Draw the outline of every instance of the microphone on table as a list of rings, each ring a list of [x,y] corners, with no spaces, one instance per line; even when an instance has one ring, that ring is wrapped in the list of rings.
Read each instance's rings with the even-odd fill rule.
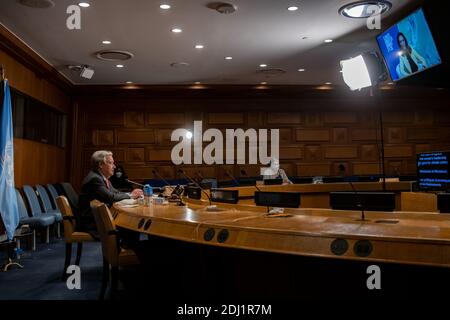
[[[144,187],[144,185],[128,179],[126,179],[124,180],[132,184],[137,185],[141,187]]]
[[[244,169],[240,169],[242,170],[240,171],[242,175],[243,175],[247,177],[248,177],[247,173]],[[255,181],[255,185],[254,185],[257,190],[261,192],[261,191],[257,185]]]
[[[178,193],[178,191],[180,188],[180,186],[178,184],[177,187],[172,191],[171,196],[173,196],[173,195],[177,197],[179,201],[178,205],[180,206],[184,206],[186,204],[184,204],[180,195],[180,193]],[[162,177],[160,173],[156,170],[152,170],[152,173],[156,176],[166,184],[166,186],[171,186],[169,182]]]
[[[162,182],[168,186],[170,186],[170,183],[163,178],[159,173],[158,171],[154,170],[152,170],[152,173],[156,176],[161,180],[164,181]]]
[[[235,185],[235,186],[239,186],[239,183],[235,177],[224,167],[224,170],[227,176],[230,177]]]
[[[361,211],[361,219],[358,219],[358,221],[367,221],[365,218],[364,206],[363,206],[361,197],[360,196],[353,184],[351,180],[349,177],[348,182],[350,184],[351,188],[355,195],[357,203],[356,202],[356,207],[360,209]],[[347,176],[346,173],[346,169],[344,165],[342,164],[341,163],[338,167],[340,172],[342,172],[344,177]]]
[[[209,201],[209,205],[211,205],[211,199],[208,193],[194,180],[183,171],[185,170],[179,169],[178,168],[178,173],[182,175],[190,181],[197,187],[200,188],[201,192],[203,192],[207,197]]]

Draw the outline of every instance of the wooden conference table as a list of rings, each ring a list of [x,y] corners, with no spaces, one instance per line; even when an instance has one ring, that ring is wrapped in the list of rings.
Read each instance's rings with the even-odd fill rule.
[[[275,253],[314,257],[322,257],[349,260],[450,267],[450,215],[425,212],[366,212],[366,221],[360,221],[361,213],[357,211],[345,211],[317,208],[285,209],[285,213],[290,215],[280,217],[267,215],[267,209],[249,204],[218,204],[214,211],[208,210],[208,202],[204,200],[191,200],[184,206],[169,205],[133,206],[122,206],[115,204],[112,209],[117,226],[144,233],[197,244]],[[287,186],[291,188],[301,188],[301,186]]]

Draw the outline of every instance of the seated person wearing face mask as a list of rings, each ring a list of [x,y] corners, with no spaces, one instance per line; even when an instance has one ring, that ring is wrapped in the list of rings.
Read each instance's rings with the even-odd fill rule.
[[[117,165],[117,166],[114,171],[114,174],[109,179],[113,186],[115,188],[119,190],[124,192],[128,192],[132,190],[132,186],[130,182],[127,181],[128,177],[125,172],[124,168],[120,165]]]
[[[78,213],[79,221],[77,221],[77,229],[80,231],[96,231],[96,227],[95,220],[90,209],[90,202],[94,199],[104,203],[109,206],[113,206],[113,203],[124,199],[136,199],[143,195],[143,191],[140,189],[136,189],[129,193],[119,191],[113,187],[109,179],[114,173],[115,166],[112,152],[103,150],[94,152],[91,158],[92,168],[88,175],[84,178],[79,199],[79,211]]]
[[[279,166],[279,160],[275,158],[272,158],[269,164],[271,166],[268,168],[262,168],[261,175],[263,176],[263,180],[270,179],[282,179],[283,181],[283,185],[288,184],[292,184],[284,170]]]

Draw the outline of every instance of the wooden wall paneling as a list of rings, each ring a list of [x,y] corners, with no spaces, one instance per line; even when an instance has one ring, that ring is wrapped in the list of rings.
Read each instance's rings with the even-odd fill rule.
[[[358,156],[358,150],[357,146],[328,146],[326,147],[325,148],[325,158],[328,159],[340,159],[357,158]]]
[[[332,163],[332,170],[331,174],[335,176],[344,176],[349,175],[352,173],[350,169],[350,163],[347,161],[337,161]],[[342,170],[341,172],[340,168],[342,165],[344,168],[343,172]]]
[[[141,128],[145,126],[145,116],[144,112],[127,111],[129,112],[124,112],[124,126],[127,128]]]
[[[412,128],[408,128],[407,133],[407,137],[409,141],[414,140],[421,141],[419,142],[424,142],[436,140],[439,138],[439,130],[436,130],[438,129],[434,127],[422,128],[418,127],[414,127]]]
[[[294,145],[290,146],[281,146],[279,150],[280,155],[280,159],[284,160],[288,160],[303,159],[303,146],[297,145]]]
[[[184,112],[176,113],[165,113],[147,112],[146,115],[146,124],[149,126],[157,126],[166,125],[175,126],[176,128],[183,127],[186,123],[186,116]],[[193,119],[196,120],[198,119]]]
[[[305,112],[304,115],[305,123],[305,127],[319,127],[323,126],[322,114],[319,112]]]
[[[402,157],[408,158],[413,156],[413,150],[412,145],[385,145],[384,151],[385,157],[385,158],[389,158]]]
[[[299,163],[301,164],[297,164],[297,173],[295,173],[299,176],[328,176],[331,174],[330,165],[329,163]]]
[[[261,166],[253,165],[238,165],[237,168],[236,177],[240,177],[244,178],[249,177],[256,177],[260,176],[260,168],[262,167],[266,167],[266,165],[259,165]],[[246,175],[241,171],[243,170],[245,171],[247,175]]]
[[[21,187],[24,185],[31,185],[61,182],[66,180],[66,156],[65,149],[33,141],[21,139],[14,139],[14,167],[15,187]]]
[[[248,112],[247,115],[248,126],[254,128],[258,128],[263,126],[264,124],[263,113],[261,112]]]
[[[120,127],[124,126],[124,117],[123,112],[106,112],[102,113],[97,111],[91,112],[84,110],[84,119],[85,127],[97,128],[112,127]]]
[[[417,125],[433,125],[434,123],[434,112],[432,111],[415,111],[414,114],[414,124]]]
[[[174,130],[176,130],[176,128],[167,129],[163,128],[159,128],[155,129],[156,140],[156,144],[160,146],[166,146],[173,145],[177,144],[177,141],[171,141],[171,135]]]
[[[379,149],[377,145],[362,145],[360,146],[361,150],[361,160],[366,161],[370,161],[379,159],[380,155],[379,154]]]
[[[296,132],[296,140],[300,142],[317,141],[321,141],[328,142],[330,139],[330,134],[329,130],[321,129],[297,129]]]
[[[395,144],[399,143],[400,144],[405,142],[404,133],[404,128],[398,127],[390,127],[385,129],[387,129],[387,138],[386,142],[390,144]]]
[[[327,124],[352,124],[357,122],[357,114],[353,112],[346,112],[341,111],[337,112],[324,112],[323,117],[323,122]]]
[[[114,130],[92,130],[92,135],[91,139],[92,145],[97,146],[113,146],[114,144]]]
[[[388,123],[405,124],[412,123],[414,120],[414,112],[412,111],[385,111],[382,113],[383,123],[390,124]]]
[[[348,128],[333,128],[332,135],[332,142],[335,144],[347,144],[348,142]]]
[[[393,176],[397,177],[401,175],[402,172],[406,172],[407,170],[407,164],[405,161],[399,160],[388,160],[385,164],[386,175],[389,176]]]
[[[245,123],[245,117],[244,113],[208,113],[208,125],[214,127],[214,125],[244,125]]]
[[[371,162],[354,162],[353,165],[353,174],[356,175],[363,175],[380,174],[381,172],[381,166],[379,163]]]
[[[191,165],[185,165],[181,166],[181,168],[185,173],[185,174],[193,179],[200,179],[201,177],[206,178],[212,178],[216,177],[216,170],[215,166],[192,165]],[[183,179],[184,177],[180,174],[177,173],[178,177],[178,178]],[[230,172],[234,173],[234,171],[230,169]],[[177,169],[181,169],[178,166]]]
[[[117,130],[117,143],[120,144],[154,144],[155,142],[155,137],[154,132],[155,131],[151,130],[146,129],[148,130]]]
[[[303,121],[303,120],[300,112],[268,112],[267,115],[267,124],[270,125],[275,125],[282,126],[295,124],[298,125],[304,122]]]
[[[157,162],[165,161],[170,162],[171,160],[171,148],[150,147],[148,147],[147,150],[147,154],[146,161],[159,161]]]
[[[352,129],[351,132],[351,140],[354,141],[369,141],[374,142],[378,139],[379,135],[377,130],[375,129],[369,128],[367,129]]]
[[[127,149],[126,150],[126,162],[129,163],[144,163],[146,159],[145,152],[145,148],[143,147],[131,147]]]
[[[321,145],[306,145],[304,149],[305,151],[305,160],[310,162],[313,161],[321,161],[323,158]]]

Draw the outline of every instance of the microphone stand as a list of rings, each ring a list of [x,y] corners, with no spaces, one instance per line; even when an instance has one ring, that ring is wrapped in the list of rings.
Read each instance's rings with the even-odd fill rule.
[[[178,172],[179,173],[185,177],[193,183],[196,187],[200,188],[200,189],[207,197],[209,201],[209,205],[211,206],[211,199],[207,192],[194,180],[186,174],[185,173],[183,170],[179,169]]]
[[[124,180],[132,184],[137,185],[141,187],[144,187],[144,185],[130,180],[128,179],[126,179]]]
[[[367,221],[365,218],[365,214],[364,207],[362,203],[362,200],[359,194],[353,184],[350,177],[348,177],[348,181],[350,185],[353,192],[354,192],[355,196],[357,202],[356,207],[361,210],[361,219],[356,220],[358,221]],[[343,173],[343,176],[345,177],[347,176],[344,165],[340,165],[340,169]]]
[[[152,170],[152,173],[163,181],[166,185],[166,186],[170,186],[170,183],[167,182],[169,181],[167,181],[160,175],[158,171],[154,170]],[[181,196],[179,194],[175,193],[175,194],[177,197],[179,201],[178,204],[180,206],[185,206],[185,205],[182,200]]]
[[[382,176],[382,190],[386,192],[386,179],[385,164],[384,143],[384,137],[383,130],[384,132],[383,123],[382,111],[379,106],[378,101],[378,94],[377,87],[370,87],[370,95],[374,104],[376,108],[379,108],[379,116],[380,136],[381,148],[380,153],[380,157]]]
[[[248,178],[248,176],[245,170],[242,169],[241,171],[241,175],[242,174]],[[258,192],[259,190],[261,193],[261,191],[257,185],[255,180],[255,185],[254,185]]]

